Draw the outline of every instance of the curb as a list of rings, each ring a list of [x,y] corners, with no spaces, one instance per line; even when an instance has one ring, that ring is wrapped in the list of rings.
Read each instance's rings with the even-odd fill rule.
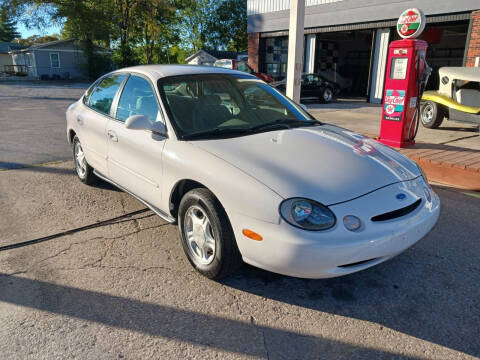
[[[458,188],[475,191],[480,191],[480,168],[478,167],[480,163],[477,163],[476,169],[467,165],[459,164],[451,162],[441,162],[433,160],[420,156],[404,154],[421,166],[429,180],[445,184],[451,185]],[[480,152],[478,155],[478,161],[480,161]]]
[[[429,181],[436,182],[463,189],[473,191],[480,191],[480,151],[474,150],[454,148],[440,144],[430,144],[437,149],[428,150],[422,149],[421,146],[429,143],[417,142],[418,147],[413,146],[399,149],[393,148],[416,162],[424,171]],[[363,135],[376,139],[377,135],[367,134]]]

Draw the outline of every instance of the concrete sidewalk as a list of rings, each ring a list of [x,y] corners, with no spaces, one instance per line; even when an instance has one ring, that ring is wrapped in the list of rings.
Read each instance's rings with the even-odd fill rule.
[[[405,149],[398,149],[404,154],[419,164],[425,171],[429,180],[471,190],[480,191],[480,137],[478,126],[444,120],[442,126],[437,129],[427,129],[420,125],[415,145]],[[310,113],[320,120],[353,130],[374,138],[378,136],[380,128],[381,110],[381,105],[371,104],[361,101],[350,101],[340,99],[331,104],[305,103]]]

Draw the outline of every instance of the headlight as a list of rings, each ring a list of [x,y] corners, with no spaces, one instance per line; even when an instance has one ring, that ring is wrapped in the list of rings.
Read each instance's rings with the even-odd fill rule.
[[[323,205],[312,200],[301,198],[293,198],[283,201],[280,205],[280,214],[283,219],[290,224],[296,227],[307,230],[315,231],[328,229],[334,226],[336,222],[336,218],[332,211]]]
[[[418,169],[419,169],[420,172],[422,177],[423,177],[424,180],[428,187],[429,185],[428,180],[426,175],[422,168],[417,164],[416,164]]]

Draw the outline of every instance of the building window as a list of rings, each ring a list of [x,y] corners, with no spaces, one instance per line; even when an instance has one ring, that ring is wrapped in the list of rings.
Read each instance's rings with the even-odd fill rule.
[[[26,53],[25,55],[24,53],[25,65],[29,67],[31,66],[31,60],[30,55],[31,57],[30,53]]]
[[[59,53],[50,53],[50,57],[51,65],[52,68],[60,68],[60,64]]]
[[[267,74],[271,75],[276,79],[280,79],[286,76],[287,63],[288,49],[288,37],[276,37],[274,38],[267,38],[265,42],[265,66]]]

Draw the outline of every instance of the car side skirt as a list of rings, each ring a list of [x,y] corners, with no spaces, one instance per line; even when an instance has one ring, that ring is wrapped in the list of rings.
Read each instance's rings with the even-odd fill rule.
[[[161,210],[136,195],[115,182],[104,175],[100,173],[96,170],[94,170],[94,174],[101,179],[115,186],[116,187],[132,196],[146,206],[160,217],[169,223],[174,224],[176,223],[176,219],[169,215],[165,213]]]
[[[472,123],[476,124],[480,124],[480,114],[475,114],[467,113],[453,109],[449,109],[449,115],[448,119],[460,122]]]

